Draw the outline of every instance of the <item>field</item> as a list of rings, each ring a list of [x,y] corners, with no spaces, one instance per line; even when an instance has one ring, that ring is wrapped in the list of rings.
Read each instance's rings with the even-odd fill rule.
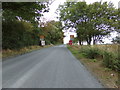
[[[120,45],[116,44],[109,44],[107,45],[93,45],[93,47],[96,47],[102,50],[105,50],[109,52],[118,53],[119,51]]]

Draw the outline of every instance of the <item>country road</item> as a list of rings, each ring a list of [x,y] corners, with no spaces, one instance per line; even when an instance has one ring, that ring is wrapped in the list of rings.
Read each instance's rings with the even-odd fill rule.
[[[61,45],[57,46],[46,48],[29,53],[19,56],[7,59],[2,62],[2,87],[5,88],[103,88],[102,84],[93,76],[90,73],[80,62],[80,61],[75,58],[67,48],[65,45]]]

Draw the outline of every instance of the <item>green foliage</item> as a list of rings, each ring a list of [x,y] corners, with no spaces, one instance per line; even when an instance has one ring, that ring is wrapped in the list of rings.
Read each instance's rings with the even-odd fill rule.
[[[101,41],[103,37],[107,35],[114,30],[116,30],[118,26],[118,22],[117,17],[118,19],[118,13],[117,9],[115,9],[112,5],[112,3],[107,4],[107,2],[101,3],[102,2],[97,2],[88,5],[85,1],[81,1],[83,2],[67,2],[63,5],[60,6],[58,10],[60,11],[60,20],[63,21],[64,21],[64,26],[66,29],[71,28],[75,28],[77,33],[77,37],[81,45],[82,43],[80,42],[87,41],[88,45],[90,45],[93,38],[93,43],[94,45],[97,41]],[[113,28],[115,29],[112,29]]]
[[[81,53],[86,57],[90,59],[92,59],[93,63],[94,61],[95,63],[97,58],[102,56],[103,58],[103,64],[108,68],[118,71],[120,70],[120,63],[119,56],[118,55],[111,52],[101,50],[95,47],[86,46],[82,46],[79,52],[81,55]]]
[[[96,59],[94,58],[100,55],[100,53],[99,49],[94,47],[88,47],[90,46],[86,47],[82,47],[80,50],[80,53],[84,53],[84,54],[87,58],[94,59]]]
[[[50,21],[46,22],[44,27],[42,29],[44,33],[43,34],[45,37],[46,43],[49,44],[53,44],[62,43],[63,39],[62,25],[59,21]]]
[[[6,21],[8,22],[3,22],[2,25],[2,30],[3,28],[2,35],[2,48],[5,49],[17,49],[27,46],[38,44],[38,36],[35,36],[38,34],[34,32],[32,24],[25,22],[21,21],[23,22],[17,21],[8,21],[10,22]]]
[[[19,18],[21,20],[25,20],[33,22],[35,22],[35,18],[42,16],[42,12],[47,11],[48,8],[47,3],[37,2],[4,2],[2,3],[3,15],[3,19],[6,20],[15,20]]]
[[[103,59],[103,64],[107,67],[112,69],[115,70],[119,71],[120,69],[120,61],[117,56],[110,52],[106,52],[106,50],[103,55],[104,56]]]
[[[107,71],[111,71],[113,69],[109,68],[106,68],[103,70]]]
[[[120,70],[120,56],[118,55],[120,55],[118,51],[118,54],[116,53],[111,52],[103,50],[104,49],[98,49],[97,47],[91,46],[86,46],[88,45],[84,46],[80,46],[80,50],[78,52],[78,49],[76,49],[73,47],[68,46],[68,49],[74,54],[79,58],[77,59],[86,58],[90,58],[87,60],[90,60],[92,62],[96,62],[100,59],[102,60],[100,61],[102,61],[104,66],[106,67],[105,70],[105,71],[109,71],[114,70],[119,72]],[[102,58],[99,58],[100,57],[102,56]]]
[[[116,37],[112,39],[113,44],[114,43],[116,43],[120,44],[120,37],[118,36],[116,36]]]
[[[97,59],[92,59],[91,61],[93,62],[97,62]]]
[[[43,33],[41,29],[41,28],[38,27],[38,22],[40,18],[44,12],[48,12],[48,3],[44,2],[45,3],[41,2],[3,2],[2,5],[2,16],[3,14],[2,19],[2,48],[5,49],[19,49],[23,47],[34,45],[38,45],[39,43],[39,37],[40,33]]]
[[[77,43],[78,42],[78,38],[74,38],[73,43]]]

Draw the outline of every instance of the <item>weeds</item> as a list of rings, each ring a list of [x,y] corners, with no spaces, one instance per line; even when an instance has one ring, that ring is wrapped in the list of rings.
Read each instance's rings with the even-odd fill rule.
[[[97,59],[92,59],[91,61],[93,62],[97,62]]]
[[[88,58],[94,62],[98,61],[97,60],[97,58],[102,57],[101,60],[103,60],[103,64],[108,68],[112,69],[116,71],[120,70],[120,60],[118,59],[118,55],[115,53],[109,52],[111,51],[106,51],[106,49],[104,50],[99,48],[95,46],[81,46],[80,51],[79,49],[79,54],[83,54],[86,58]]]
[[[2,50],[2,56],[0,57],[4,57],[3,58],[12,56],[17,55],[23,54],[28,52],[32,52],[31,51],[43,48],[43,47],[40,46],[34,45],[36,46],[30,46],[22,48],[18,50],[13,50],[9,49],[5,50]],[[49,45],[45,46],[44,47],[50,47],[49,46]]]
[[[120,72],[120,56],[118,56],[119,54],[119,50],[117,50],[117,46],[115,45],[114,44],[112,48],[112,45],[97,45],[89,46],[85,45],[83,46],[78,46],[76,47],[72,46],[68,48],[79,60],[87,66],[87,68],[90,68],[93,73],[94,71],[95,75],[97,75],[100,79],[100,81],[104,83],[107,87],[113,88],[118,87],[120,86],[120,75],[118,76],[117,77],[119,70]]]
[[[114,56],[114,53],[105,51],[104,51],[103,58],[103,64],[107,67],[117,71],[120,70],[120,62],[115,54]]]
[[[95,59],[96,57],[101,55],[100,52],[101,51],[97,48],[93,47],[81,47],[80,52],[81,53],[83,53],[87,58],[91,59]]]

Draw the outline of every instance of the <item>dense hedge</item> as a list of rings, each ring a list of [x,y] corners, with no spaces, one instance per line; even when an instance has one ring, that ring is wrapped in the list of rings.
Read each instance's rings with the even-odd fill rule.
[[[39,37],[37,35],[37,31],[36,33],[32,25],[33,24],[27,23],[29,22],[19,21],[3,21],[2,24],[2,48],[5,49],[19,49],[26,46],[34,45],[39,44]]]

